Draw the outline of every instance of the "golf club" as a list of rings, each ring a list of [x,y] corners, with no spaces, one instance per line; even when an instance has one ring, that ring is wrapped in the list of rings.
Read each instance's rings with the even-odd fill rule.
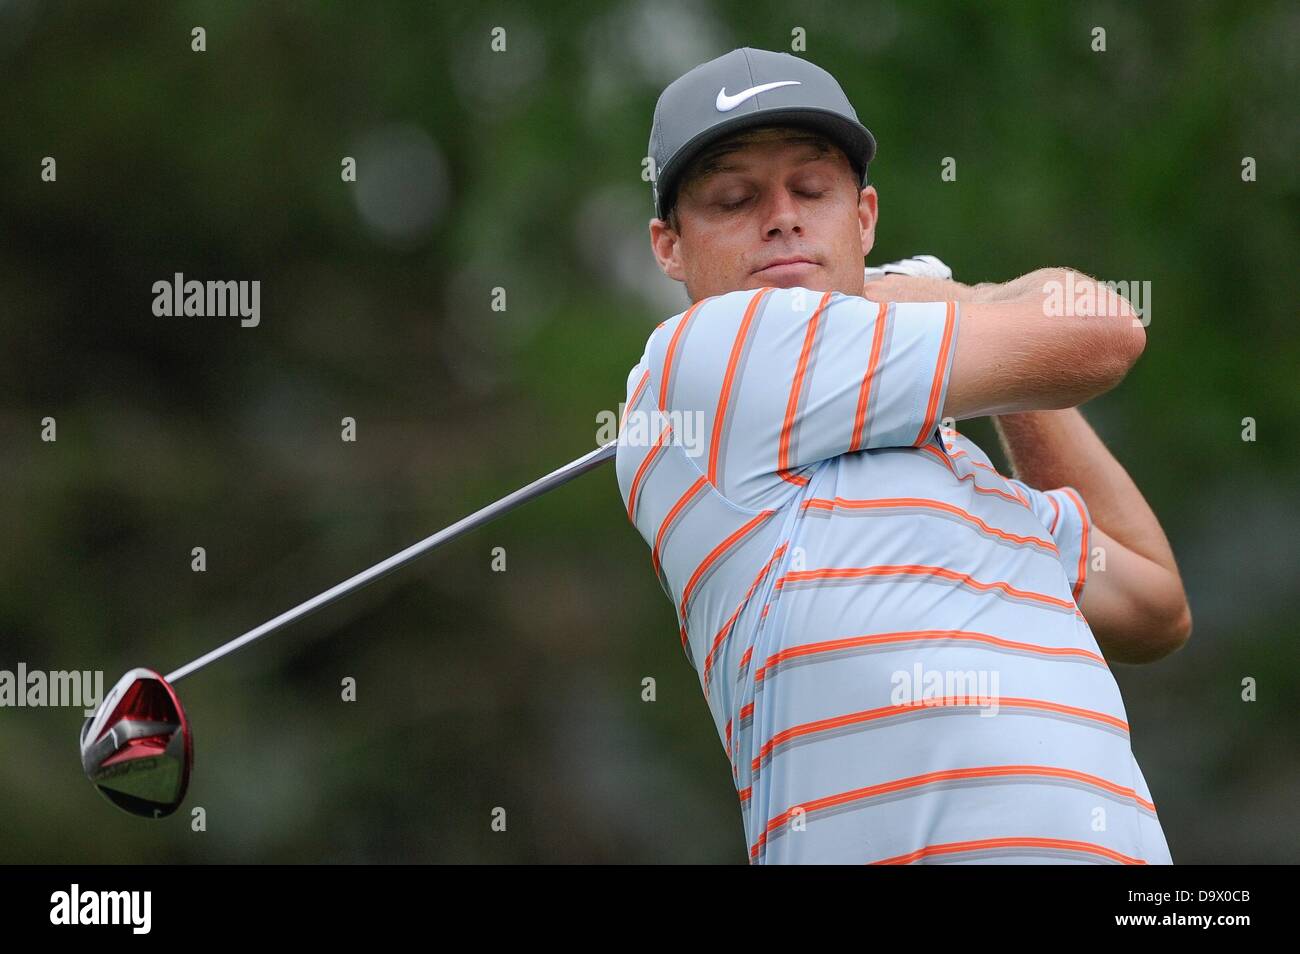
[[[132,814],[159,819],[174,812],[184,798],[192,765],[192,739],[188,721],[173,688],[155,671],[139,667],[126,673],[113,687],[93,715],[84,722],[80,738],[83,769],[96,786],[110,801]]]
[[[298,605],[164,676],[147,668],[132,669],[119,680],[83,726],[80,741],[83,770],[104,796],[123,810],[142,817],[161,818],[173,813],[185,797],[193,760],[193,740],[190,726],[173,683],[400,568],[418,557],[614,458],[617,441],[611,441]]]

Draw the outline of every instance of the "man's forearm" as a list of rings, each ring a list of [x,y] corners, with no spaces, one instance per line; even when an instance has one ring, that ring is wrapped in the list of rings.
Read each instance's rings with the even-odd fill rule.
[[[895,275],[887,275],[866,283],[864,287],[865,297],[873,300],[904,301],[942,301],[991,302],[1012,300],[1041,287],[1050,276],[1043,274],[1049,270],[1039,269],[1004,283],[984,283],[969,285],[949,279]]]
[[[1132,479],[1076,408],[1060,410],[1035,411],[997,416],[993,420],[1015,477],[1036,488],[1045,490],[1069,485],[1080,492],[1096,524],[1117,541],[1142,556],[1177,574],[1173,552],[1158,520]]]
[[[1044,334],[1058,345],[1047,363],[1026,362],[1021,370],[1008,370],[1017,356],[1006,348],[1031,347],[1038,325],[1021,314],[1015,338],[982,356],[1004,380],[1029,381],[1032,374],[1050,368],[1055,396],[1052,403],[1020,400],[978,401],[979,390],[962,392],[954,401],[954,384],[944,405],[964,411],[956,417],[994,416],[994,423],[1016,477],[1042,491],[1070,485],[1079,491],[1091,514],[1094,532],[1089,536],[1087,560],[1093,561],[1096,547],[1101,547],[1105,562],[1095,565],[1079,605],[1107,659],[1135,663],[1155,661],[1185,644],[1191,629],[1191,614],[1171,549],[1155,515],[1123,467],[1112,456],[1076,407],[1119,382],[1134,360],[1126,356],[1118,376],[1108,373],[1106,388],[1082,388],[1061,400],[1061,380],[1106,360],[1107,348],[1121,346],[1132,353],[1130,337],[1114,337],[1119,324],[1100,322],[1093,328],[1077,323],[1044,329]],[[1064,269],[1037,270],[1006,284],[969,286],[950,281],[890,274],[866,285],[866,298],[878,301],[957,301],[970,303],[962,314],[979,316],[987,327],[1002,327],[1000,309],[1007,308],[1014,321],[1016,306],[1045,292],[1048,281],[1059,281]],[[1059,348],[1062,332],[1074,348]],[[1019,410],[1026,407],[1063,410]]]
[[[1033,411],[993,417],[1000,439],[1017,478],[1041,490],[1071,485],[1081,493],[1096,524],[1116,540],[1141,555],[1176,573],[1173,554],[1158,521],[1131,478],[1075,408],[1060,410]],[[891,275],[865,286],[905,296],[890,300],[991,302],[1012,300],[1039,288],[1045,280],[1045,270],[1036,270],[1007,283],[982,283],[973,286],[950,280]]]

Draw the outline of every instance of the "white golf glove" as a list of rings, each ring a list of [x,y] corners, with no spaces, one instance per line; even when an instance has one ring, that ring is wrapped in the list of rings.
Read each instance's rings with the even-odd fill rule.
[[[882,278],[887,274],[899,274],[948,280],[952,278],[952,270],[936,256],[924,254],[874,267],[865,267],[864,272],[864,280],[868,282]]]

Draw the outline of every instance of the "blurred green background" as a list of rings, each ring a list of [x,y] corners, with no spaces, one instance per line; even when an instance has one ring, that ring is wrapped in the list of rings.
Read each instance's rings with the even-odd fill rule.
[[[1298,456],[1288,427],[1297,420],[1297,9],[1294,4],[678,3],[42,3],[0,0],[0,467],[0,669],[104,669],[107,686],[134,664],[169,670],[595,446],[596,411],[616,408],[650,330],[686,305],[683,289],[660,274],[649,250],[650,188],[639,176],[657,94],[682,71],[740,45],[789,51],[793,28],[807,31],[807,57],[835,73],[880,145],[871,173],[882,201],[874,264],[924,251],[940,255],[966,282],[1005,280],[1044,264],[1153,285],[1147,351],[1126,382],[1084,412],[1148,496],[1178,555],[1196,620],[1189,646],[1155,666],[1116,666],[1141,764],[1177,863],[1296,861],[1300,786]],[[0,862],[247,861],[746,862],[731,774],[665,599],[607,466],[181,685],[197,738],[196,772],[186,806],[207,809],[207,833],[191,833],[185,814],[150,824],[114,811],[80,776],[77,709],[0,708]],[[236,318],[155,318],[151,285],[178,272],[190,278],[262,281],[261,326],[241,329]],[[989,421],[962,426],[1000,462]],[[342,157],[357,158],[359,182],[340,181]],[[346,676],[358,679],[358,702],[338,701]],[[57,419],[57,443],[40,441],[42,417]],[[358,441],[339,440],[342,417],[357,419]],[[206,547],[208,571],[190,571],[192,547]],[[1242,157],[1258,160],[1258,182],[1241,181]],[[57,182],[40,181],[42,157],[56,157]],[[957,182],[939,181],[943,157],[957,159]],[[1090,51],[1093,27],[1107,29],[1107,52]],[[1244,678],[1258,680],[1258,702],[1240,701]],[[192,27],[206,28],[206,53],[190,50]],[[657,679],[657,702],[641,702],[643,678]],[[506,548],[507,572],[492,572],[492,548]],[[1241,440],[1242,418],[1257,421],[1258,441]],[[489,829],[495,807],[507,809],[507,831]],[[507,311],[490,308],[495,287],[507,290]]]

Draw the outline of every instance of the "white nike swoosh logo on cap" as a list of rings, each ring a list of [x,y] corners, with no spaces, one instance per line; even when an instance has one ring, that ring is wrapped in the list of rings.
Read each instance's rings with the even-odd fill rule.
[[[745,100],[762,92],[788,85],[800,85],[800,81],[776,81],[752,87],[733,95],[727,95],[725,86],[719,90],[716,102],[716,107],[719,112],[726,112],[735,108]]]

